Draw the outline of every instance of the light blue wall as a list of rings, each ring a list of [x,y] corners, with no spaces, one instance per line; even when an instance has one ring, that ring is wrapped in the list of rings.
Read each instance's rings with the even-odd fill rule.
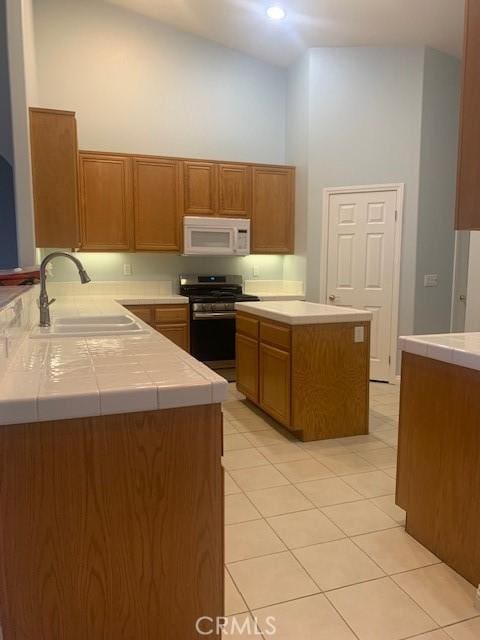
[[[40,106],[71,109],[77,112],[80,148],[99,150],[273,163],[285,161],[285,125],[286,71],[207,40],[172,28],[160,22],[105,2],[88,0],[34,0],[35,40],[38,66],[37,77]]]
[[[385,183],[405,183],[405,206],[401,276],[400,317],[400,332],[411,333],[414,325],[415,265],[418,206],[419,170],[424,48],[386,48],[354,47],[350,48],[318,48],[310,51],[310,98],[309,173],[307,294],[310,299],[319,300],[320,280],[320,249],[323,191],[324,187],[363,185]]]
[[[8,60],[8,55],[6,21],[6,0],[0,0],[0,269],[17,267],[17,245],[14,188],[12,128],[11,119],[10,88]]]
[[[420,171],[419,214],[416,266],[417,264],[415,319],[415,334],[448,332],[450,328],[455,241],[454,226],[460,85],[460,63],[457,59],[428,47],[425,53]],[[425,274],[439,274],[438,287],[424,288],[423,278]]]

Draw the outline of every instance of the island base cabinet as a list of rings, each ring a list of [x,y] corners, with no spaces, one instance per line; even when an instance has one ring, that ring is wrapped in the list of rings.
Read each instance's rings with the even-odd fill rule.
[[[237,344],[237,387],[240,392],[303,441],[308,441],[368,434],[369,405],[370,322],[305,325],[289,325],[242,312],[236,316]],[[362,341],[355,340],[355,330],[362,326],[364,337]]]
[[[202,616],[214,619],[224,613],[223,502],[223,471],[221,465],[221,408],[219,404],[137,413],[8,426],[0,429],[0,613],[4,640],[197,640],[201,637],[195,625]],[[214,632],[207,637],[219,638]]]
[[[480,371],[474,370],[404,352],[402,360],[402,372],[396,502],[407,512],[406,525],[407,532],[476,587],[480,584],[480,546],[479,542],[480,520],[480,436],[479,427],[480,405]]]

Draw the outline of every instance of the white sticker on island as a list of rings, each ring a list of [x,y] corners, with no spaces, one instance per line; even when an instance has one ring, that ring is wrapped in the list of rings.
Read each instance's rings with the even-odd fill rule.
[[[364,342],[365,336],[364,326],[359,326],[355,327],[354,334],[354,342],[356,343],[360,343]]]

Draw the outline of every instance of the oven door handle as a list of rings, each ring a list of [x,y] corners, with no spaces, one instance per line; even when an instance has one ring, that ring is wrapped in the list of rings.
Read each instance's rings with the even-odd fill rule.
[[[235,312],[219,312],[215,313],[203,312],[193,312],[193,320],[201,320],[234,319],[235,317]]]

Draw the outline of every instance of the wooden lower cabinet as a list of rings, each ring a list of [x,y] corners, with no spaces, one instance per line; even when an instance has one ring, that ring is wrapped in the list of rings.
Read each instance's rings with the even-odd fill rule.
[[[154,328],[160,333],[169,339],[183,349],[188,352],[189,350],[189,339],[188,324],[174,324],[172,325],[154,325]]]
[[[203,616],[213,619],[224,614],[224,584],[222,430],[221,405],[211,405],[5,426],[0,429],[0,590],[2,637],[6,640],[199,640],[196,621]],[[221,634],[212,632],[207,638],[219,638]],[[212,629],[206,621],[204,631]]]
[[[261,407],[279,422],[288,427],[290,426],[291,407],[291,357],[290,353],[263,343],[261,343],[259,349],[259,402]]]
[[[238,389],[254,402],[258,402],[259,396],[259,382],[258,359],[259,348],[257,340],[242,334],[237,333],[236,338],[236,381]]]
[[[131,305],[125,306],[129,311],[151,326],[157,331],[188,352],[190,351],[189,312],[189,306],[186,304],[176,304],[170,305]]]
[[[237,334],[237,387],[240,392],[302,440],[307,441],[368,434],[369,395],[370,322],[305,325],[288,325],[241,312],[237,314],[236,322]],[[355,342],[355,329],[358,325],[364,327],[364,342]]]

